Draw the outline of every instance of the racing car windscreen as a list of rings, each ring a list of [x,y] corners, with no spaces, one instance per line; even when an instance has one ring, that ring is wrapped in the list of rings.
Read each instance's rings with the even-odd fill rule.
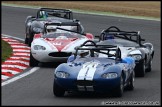
[[[94,42],[90,40],[86,40],[88,41],[85,41],[82,45],[75,48],[76,49],[75,56],[75,58],[77,54],[78,56],[78,52],[85,50],[84,51],[86,50],[90,52],[90,56],[93,57],[96,55],[94,54],[99,54],[97,55],[102,54],[103,54],[107,56],[108,57],[121,58],[121,50],[117,47],[119,46],[113,45],[98,45]]]
[[[42,13],[43,11],[47,17],[56,17],[68,19],[73,19],[73,16],[72,11],[65,9],[58,9],[46,8],[42,8],[38,10],[37,14],[37,18],[41,18],[40,17]]]

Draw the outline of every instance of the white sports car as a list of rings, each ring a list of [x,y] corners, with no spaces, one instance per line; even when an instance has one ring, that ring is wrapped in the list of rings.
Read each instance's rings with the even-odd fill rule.
[[[74,47],[79,46],[83,43],[88,40],[93,40],[94,38],[92,34],[88,33],[83,34],[78,32],[77,29],[77,22],[76,24],[72,23],[74,24],[67,23],[69,24],[59,24],[59,27],[58,25],[46,24],[45,31],[46,29],[45,34],[43,34],[39,33],[34,35],[34,38],[31,44],[30,61],[30,66],[35,67],[33,66],[38,66],[38,63],[41,62],[63,62],[67,61],[67,58],[75,51]],[[53,29],[50,29],[51,28]]]

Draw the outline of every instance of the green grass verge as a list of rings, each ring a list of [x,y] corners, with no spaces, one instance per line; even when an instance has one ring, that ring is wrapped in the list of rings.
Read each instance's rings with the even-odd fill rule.
[[[2,54],[1,58],[1,62],[3,62],[12,55],[12,49],[10,45],[6,42],[2,40],[1,41],[1,49],[2,47],[1,54],[2,52],[1,56]]]

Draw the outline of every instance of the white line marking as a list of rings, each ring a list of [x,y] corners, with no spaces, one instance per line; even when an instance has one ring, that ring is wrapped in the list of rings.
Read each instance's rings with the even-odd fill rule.
[[[16,74],[21,73],[13,70],[3,69],[2,70],[1,72],[11,72],[12,74]]]
[[[5,65],[1,65],[1,67],[7,67],[18,68],[22,70],[26,69],[28,67],[25,67],[17,65],[7,65],[3,64]]]
[[[9,78],[9,76],[3,75],[1,75],[1,78],[4,80]]]
[[[15,57],[13,56],[9,58],[14,59],[19,59],[22,60],[20,59],[30,60],[30,58],[24,57]]]
[[[13,55],[19,55],[30,56],[30,54],[28,53],[13,53]]]
[[[4,36],[16,39],[23,41],[25,41],[25,40],[20,38],[8,35],[4,34],[1,35]]]
[[[14,42],[7,42],[10,44],[15,44],[20,45],[24,45],[24,43]]]
[[[26,46],[22,46],[24,45],[20,46],[22,45],[11,45],[11,47],[16,48],[29,48]]]
[[[33,68],[25,73],[24,73],[13,78],[5,81],[1,83],[1,86],[4,86],[15,81],[24,77],[32,73],[33,73],[39,69],[41,68],[39,67],[35,67]],[[15,37],[3,34],[1,35],[4,36],[16,39],[23,41],[25,40],[23,39],[22,39]],[[3,80],[9,78],[8,76],[1,75],[1,77]],[[11,67],[20,68],[20,69],[23,67],[17,66],[7,65]],[[1,65],[1,67],[5,67],[5,65]],[[11,58],[15,58],[17,57],[13,57]],[[26,68],[25,66],[24,68]],[[24,58],[25,58],[25,57],[24,56]]]
[[[1,83],[1,86],[4,86],[15,81],[24,77],[30,74],[35,72],[36,71],[40,69],[40,67],[35,67],[33,68],[29,71],[20,75],[8,80]]]
[[[13,49],[13,52],[30,52],[30,50],[17,49]]]
[[[19,60],[8,60],[4,62],[16,63],[14,64],[18,63],[22,64],[29,65],[29,61],[27,62]]]

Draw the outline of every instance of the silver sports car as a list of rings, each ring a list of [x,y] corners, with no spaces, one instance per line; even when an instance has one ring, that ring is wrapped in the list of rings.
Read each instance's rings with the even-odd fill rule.
[[[137,76],[144,77],[145,73],[145,71],[150,72],[152,67],[152,62],[154,54],[154,49],[152,44],[148,42],[142,44],[141,42],[146,40],[142,39],[139,30],[138,32],[132,31],[122,31],[118,28],[114,26],[112,26],[107,29],[102,31],[100,37],[99,35],[99,40],[98,44],[103,45],[115,45],[119,46],[119,47],[121,51],[121,57],[123,58],[129,56],[133,57],[134,58],[136,63],[135,70],[135,75]]]

